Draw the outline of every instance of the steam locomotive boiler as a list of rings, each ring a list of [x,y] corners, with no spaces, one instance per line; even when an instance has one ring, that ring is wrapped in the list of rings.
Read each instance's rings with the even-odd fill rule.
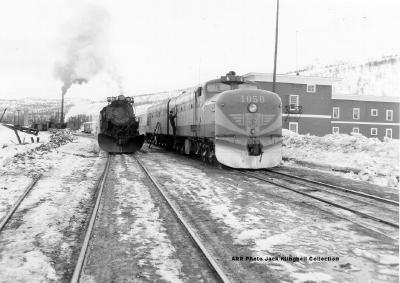
[[[135,116],[133,105],[134,101],[132,97],[126,97],[122,94],[117,97],[108,97],[107,100],[109,104],[100,111],[100,115],[98,141],[100,148],[109,153],[132,153],[138,150],[142,147],[144,140],[144,135],[139,135],[138,128],[139,124]]]

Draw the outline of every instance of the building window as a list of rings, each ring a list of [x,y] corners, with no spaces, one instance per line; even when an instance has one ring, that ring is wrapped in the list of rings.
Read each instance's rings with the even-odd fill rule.
[[[357,133],[358,135],[359,131],[359,128],[357,127],[355,127],[352,129],[352,133]]]
[[[386,120],[389,121],[393,121],[393,110],[386,110]]]
[[[307,93],[315,93],[316,91],[316,85],[311,85],[307,84]]]
[[[386,131],[385,135],[386,137],[391,139],[392,137],[392,129],[391,128],[387,128]]]
[[[289,122],[289,130],[293,132],[298,133],[298,122]]]
[[[333,107],[333,117],[334,119],[338,119],[340,115],[340,111],[339,107]]]
[[[356,120],[360,119],[360,108],[353,108],[353,119],[358,119]]]
[[[297,108],[299,104],[299,95],[291,95],[290,94],[289,99],[290,110],[296,110],[296,106]]]
[[[377,128],[371,128],[371,136],[377,136],[378,133]]]
[[[333,127],[332,129],[332,133],[335,134],[339,134],[339,127]]]
[[[371,116],[378,116],[378,109],[371,109]]]

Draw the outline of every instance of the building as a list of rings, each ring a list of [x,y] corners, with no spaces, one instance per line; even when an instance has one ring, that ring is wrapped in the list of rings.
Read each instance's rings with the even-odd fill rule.
[[[333,93],[333,84],[339,80],[333,78],[289,75],[277,75],[275,91],[281,98],[282,102],[283,122],[283,127],[292,131],[302,134],[310,134],[320,136],[332,133],[345,133],[358,132],[368,137],[376,137],[382,139],[386,136],[399,139],[399,111],[400,99],[390,97],[381,97],[338,95]],[[249,73],[243,76],[249,80],[259,83],[262,89],[272,91],[273,75],[266,73]]]
[[[360,133],[367,137],[375,137],[382,139],[385,137],[399,139],[399,127],[400,123],[399,118],[399,114],[400,98],[394,97],[382,97],[347,95],[342,95],[332,94],[332,117],[331,121],[333,133]]]

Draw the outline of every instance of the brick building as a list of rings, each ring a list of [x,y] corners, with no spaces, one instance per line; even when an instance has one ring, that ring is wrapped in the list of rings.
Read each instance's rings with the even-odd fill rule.
[[[332,86],[336,80],[331,78],[289,75],[277,75],[276,80],[276,87],[275,92],[282,98],[283,127],[302,134],[310,134],[320,136],[332,133],[345,133],[358,132],[368,137],[377,137],[381,139],[386,136],[399,139],[399,111],[400,99],[390,97],[381,97],[338,95],[332,93]],[[245,78],[259,83],[262,89],[272,91],[272,83],[273,79],[272,74],[264,73],[249,73],[244,76]]]

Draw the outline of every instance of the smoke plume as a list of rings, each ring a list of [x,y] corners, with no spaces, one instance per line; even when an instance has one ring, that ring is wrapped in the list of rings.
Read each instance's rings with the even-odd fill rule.
[[[64,55],[62,59],[57,62],[54,67],[55,77],[63,82],[62,91],[63,96],[73,84],[79,84],[86,83],[105,68],[106,61],[108,56],[107,47],[107,36],[110,19],[109,13],[102,8],[92,5],[86,7],[80,17],[66,26],[62,32],[63,40]]]

